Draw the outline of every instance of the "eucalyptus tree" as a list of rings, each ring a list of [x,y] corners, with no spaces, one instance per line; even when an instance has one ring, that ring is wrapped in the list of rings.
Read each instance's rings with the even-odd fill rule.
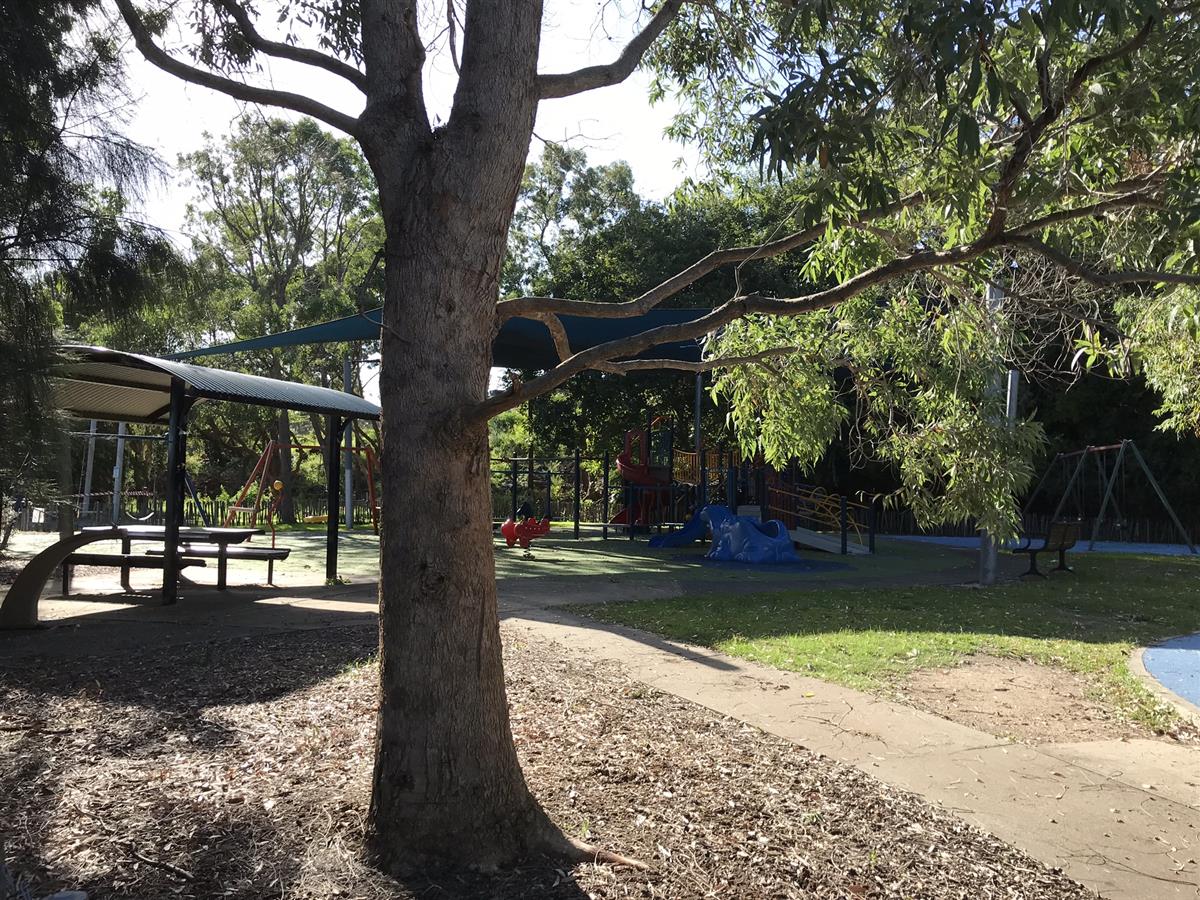
[[[122,66],[116,39],[107,29],[94,27],[99,0],[31,0],[6,6],[5,28],[0,32],[0,195],[0,447],[0,529],[7,520],[8,503],[15,490],[30,491],[32,479],[52,485],[57,455],[46,377],[55,358],[56,330],[87,314],[113,319],[151,294],[157,276],[177,266],[171,246],[157,230],[145,227],[127,214],[126,201],[157,172],[157,158],[121,134]]]
[[[247,114],[239,120],[232,135],[179,158],[181,167],[189,173],[197,197],[188,209],[188,225],[199,261],[229,276],[212,299],[210,317],[238,338],[278,332],[356,312],[356,289],[378,247],[379,230],[372,202],[370,176],[358,148],[348,139],[332,135],[311,118],[293,122]],[[250,361],[256,370],[277,378],[340,372],[341,364],[319,366],[312,352],[267,350]],[[294,522],[292,463],[292,426],[288,410],[279,410],[267,434],[282,445],[280,479],[285,484],[279,513],[284,522]],[[248,411],[257,420],[262,412]]]
[[[1046,259],[1077,282],[1144,292],[1197,279],[1185,238],[1195,223],[1198,15],[1188,0],[664,0],[612,62],[563,73],[540,72],[541,0],[468,0],[419,9],[416,0],[302,0],[282,8],[308,25],[279,35],[244,1],[116,0],[140,52],[164,71],[251,103],[284,108],[322,121],[357,139],[374,175],[385,229],[385,297],[380,384],[384,418],[383,477],[386,482],[380,592],[381,686],[368,843],[382,865],[394,868],[426,857],[498,865],[529,851],[583,852],[549,823],[522,778],[505,705],[491,543],[486,421],[594,368],[619,373],[657,365],[642,355],[663,342],[706,337],[709,359],[691,367],[713,369],[743,431],[768,454],[811,453],[843,419],[827,367],[836,362],[861,376],[859,397],[877,410],[865,428],[895,454],[910,494],[925,515],[952,516],[969,506],[989,529],[1004,534],[1014,521],[1009,493],[1026,470],[1018,457],[1037,437],[1029,427],[1007,430],[995,418],[988,388],[1005,339],[1006,309],[990,310],[979,299],[985,285],[1016,257]],[[757,157],[777,177],[807,168],[802,200],[766,243],[718,249],[635,297],[527,296],[499,300],[498,280],[538,105],[622,82],[645,60],[685,105],[673,133],[702,143],[717,162]],[[629,317],[644,313],[715,270],[781,254],[797,254],[816,288],[778,296],[736,290],[692,324],[662,327],[575,353],[564,342],[559,316]],[[563,356],[557,366],[487,398],[492,337],[512,317],[537,318],[556,338]],[[308,94],[254,81],[263,60],[284,60],[343,80],[363,94],[362,110],[337,109]],[[438,34],[449,39],[458,77],[449,113],[434,120],[425,98],[426,58]],[[188,9],[197,34],[190,51],[166,48],[161,39],[176,8]],[[1102,257],[1085,255],[1097,232],[1120,232]]]

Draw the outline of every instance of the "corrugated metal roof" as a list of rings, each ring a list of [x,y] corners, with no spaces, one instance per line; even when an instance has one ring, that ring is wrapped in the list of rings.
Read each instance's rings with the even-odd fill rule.
[[[177,378],[184,383],[187,395],[200,400],[221,400],[354,418],[377,419],[380,413],[378,406],[356,395],[327,388],[234,372],[99,347],[71,345],[62,348],[67,360],[56,373],[53,387],[56,406],[69,414],[83,418],[148,422],[166,421],[169,411],[169,395],[172,379]]]

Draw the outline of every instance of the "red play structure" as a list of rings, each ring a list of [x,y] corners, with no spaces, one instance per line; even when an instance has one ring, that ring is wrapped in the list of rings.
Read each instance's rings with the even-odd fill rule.
[[[501,525],[500,532],[507,542],[507,546],[511,547],[518,543],[524,549],[529,549],[532,539],[548,534],[550,527],[550,519],[546,517],[539,521],[535,517],[531,516],[518,522],[510,517]]]
[[[623,507],[608,524],[647,524],[663,520],[668,504],[667,492],[663,489],[670,487],[673,478],[672,453],[668,417],[654,418],[648,429],[626,431],[623,450],[616,458],[617,469],[624,482],[637,488],[649,488],[649,490],[635,490],[633,500],[633,521],[630,523],[630,506]],[[654,431],[659,427],[666,440],[660,438],[655,448]],[[637,450],[636,460],[634,454],[635,443]]]

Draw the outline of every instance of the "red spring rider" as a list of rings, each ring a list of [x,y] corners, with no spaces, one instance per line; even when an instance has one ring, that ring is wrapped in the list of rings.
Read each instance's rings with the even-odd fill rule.
[[[550,529],[550,520],[548,516],[539,521],[535,517],[530,503],[526,501],[517,511],[517,516],[515,520],[511,517],[506,520],[500,528],[500,532],[506,541],[507,546],[511,547],[518,543],[524,549],[528,549],[533,539],[547,534]]]

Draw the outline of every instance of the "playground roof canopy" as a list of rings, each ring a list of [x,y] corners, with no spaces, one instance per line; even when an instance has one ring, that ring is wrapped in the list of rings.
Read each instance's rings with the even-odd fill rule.
[[[284,332],[173,354],[172,359],[186,359],[204,356],[319,343],[379,340],[383,308],[377,308],[363,313]],[[641,316],[609,319],[564,315],[560,317],[573,353],[604,343],[640,333],[654,327],[690,322],[712,311],[711,309],[655,309]],[[493,366],[520,369],[548,369],[558,363],[558,356],[552,339],[545,325],[536,320],[513,318],[504,323],[493,345]],[[700,361],[702,347],[696,340],[658,345],[643,356],[686,361]]]
[[[207,367],[128,352],[84,345],[69,345],[61,348],[66,359],[55,372],[52,382],[55,407],[77,418],[152,423],[168,421],[172,380],[183,381],[185,395],[197,401],[220,400],[352,418],[379,419],[380,407],[356,395],[336,390]]]

